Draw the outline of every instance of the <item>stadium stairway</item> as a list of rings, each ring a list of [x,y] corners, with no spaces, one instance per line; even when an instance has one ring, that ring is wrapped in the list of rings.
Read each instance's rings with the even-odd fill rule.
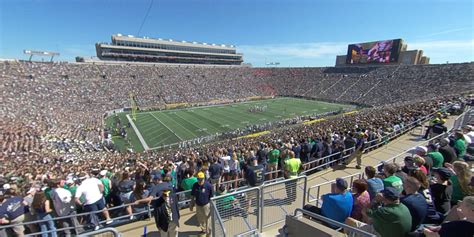
[[[420,144],[425,140],[420,138],[423,131],[419,127],[395,139],[388,144],[377,149],[367,153],[362,156],[362,169],[355,169],[355,160],[346,167],[337,166],[323,170],[309,176],[307,188],[325,182],[334,180],[339,177],[343,177],[363,172],[365,166],[375,166],[381,162],[386,161],[395,156],[405,152],[407,150]],[[159,233],[157,230],[153,219],[147,220],[139,221],[117,227],[116,229],[125,237],[134,237],[143,236],[145,227],[146,229],[147,237],[158,237]],[[188,208],[181,210],[181,214],[179,231],[179,236],[188,237],[199,236],[200,229],[197,225],[197,220],[194,212],[191,213]],[[261,235],[265,237],[276,236],[284,236],[280,234],[283,225],[276,225],[265,230]],[[455,117],[453,116],[447,119],[446,124],[448,129],[453,128]],[[330,186],[326,185],[321,188],[320,193],[322,194],[330,192]]]

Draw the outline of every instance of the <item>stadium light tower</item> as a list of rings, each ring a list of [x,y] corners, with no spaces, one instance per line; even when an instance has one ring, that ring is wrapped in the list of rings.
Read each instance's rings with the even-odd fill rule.
[[[24,54],[29,55],[29,61],[31,61],[33,56],[35,55],[42,56],[50,56],[50,62],[52,62],[54,57],[57,56],[61,55],[60,54],[56,52],[43,51],[27,50],[23,50]]]

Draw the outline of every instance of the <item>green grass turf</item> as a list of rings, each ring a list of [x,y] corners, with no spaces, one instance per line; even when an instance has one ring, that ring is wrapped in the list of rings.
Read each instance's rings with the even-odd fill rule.
[[[134,123],[148,145],[152,149],[158,147],[196,138],[201,137],[245,127],[252,124],[259,124],[272,121],[277,121],[303,115],[319,114],[344,108],[354,108],[354,106],[337,104],[317,101],[293,98],[276,98],[272,99],[223,105],[159,111],[154,111],[137,113],[137,118]],[[135,133],[132,128],[127,128],[128,138],[135,151],[142,151],[143,148]],[[249,108],[256,105],[262,106],[266,104],[267,108],[265,112],[253,113],[248,112]],[[126,149],[122,147],[128,143],[121,138],[115,138],[114,141],[117,147],[121,150]],[[124,113],[118,114],[124,126],[128,123]],[[109,127],[113,124],[113,115],[106,120]]]

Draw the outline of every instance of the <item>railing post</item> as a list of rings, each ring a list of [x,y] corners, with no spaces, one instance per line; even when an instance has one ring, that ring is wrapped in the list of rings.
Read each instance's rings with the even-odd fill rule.
[[[216,231],[215,223],[216,219],[215,214],[216,216],[215,209],[215,205],[212,203],[210,203],[211,213],[210,211],[211,217],[211,236],[215,236],[215,229]],[[212,199],[211,202],[213,202]]]
[[[320,192],[320,187],[322,186],[318,186],[316,200],[316,206],[319,206]]]
[[[303,197],[303,208],[306,204],[306,197],[309,196],[309,193],[307,193],[307,176],[304,176],[304,182]]]
[[[258,195],[257,206],[257,227],[259,232],[262,233],[263,231],[263,210],[264,206],[263,189],[261,185],[257,190]]]

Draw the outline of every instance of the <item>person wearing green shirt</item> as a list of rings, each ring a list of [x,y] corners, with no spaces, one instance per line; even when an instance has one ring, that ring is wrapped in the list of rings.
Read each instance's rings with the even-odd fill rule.
[[[278,170],[278,164],[280,156],[280,151],[275,143],[272,147],[273,147],[273,150],[270,151],[267,156],[268,158],[267,166],[268,168],[268,172],[273,172]],[[278,177],[278,174],[276,173],[269,173],[269,178],[270,180]]]
[[[358,228],[364,231],[383,237],[400,237],[405,236],[410,232],[412,225],[412,217],[408,208],[404,204],[400,202],[400,196],[399,191],[392,187],[388,187],[380,191],[374,198],[369,208],[363,210],[362,215],[366,217],[369,224],[362,222],[350,217],[346,219],[345,223]]]
[[[187,169],[185,174],[186,178],[182,180],[181,185],[182,190],[185,191],[192,190],[193,185],[198,181],[196,177],[192,175],[194,174],[194,173],[192,169]],[[187,197],[187,198],[191,196],[190,193],[191,192],[187,192],[185,196]]]
[[[448,168],[452,168],[456,175],[451,176],[450,180],[452,184],[453,191],[451,199],[451,203],[453,206],[458,204],[456,203],[461,200],[466,196],[470,196],[474,195],[474,188],[470,185],[472,177],[469,164],[463,161],[456,161],[451,165],[447,165]]]
[[[429,157],[433,160],[433,164],[432,168],[438,168],[443,167],[444,162],[444,158],[442,154],[438,151],[437,147],[433,144],[432,144],[428,146],[428,151],[427,156]]]
[[[106,201],[106,203],[110,203],[111,200],[110,199],[109,195],[111,191],[112,187],[112,183],[110,179],[107,176],[108,173],[107,170],[103,170],[99,173],[100,177],[99,181],[100,180],[104,187],[103,195]]]
[[[374,206],[366,211],[368,217],[372,220],[372,224],[375,231],[383,237],[395,237],[406,236],[407,233],[410,232],[412,225],[412,217],[408,208],[404,204],[400,203],[398,190],[392,187],[388,187],[381,191],[381,193],[377,195],[375,199],[375,203],[379,203],[381,202],[385,205],[382,207],[378,207]]]
[[[392,187],[396,189],[400,194],[403,190],[403,183],[401,179],[399,177],[395,176],[395,174],[397,170],[397,166],[394,164],[385,164],[383,169],[386,178],[383,181],[384,186],[385,188]]]
[[[462,131],[458,130],[456,130],[455,135],[454,149],[455,149],[458,159],[463,159],[464,156],[466,152],[466,145]]]

